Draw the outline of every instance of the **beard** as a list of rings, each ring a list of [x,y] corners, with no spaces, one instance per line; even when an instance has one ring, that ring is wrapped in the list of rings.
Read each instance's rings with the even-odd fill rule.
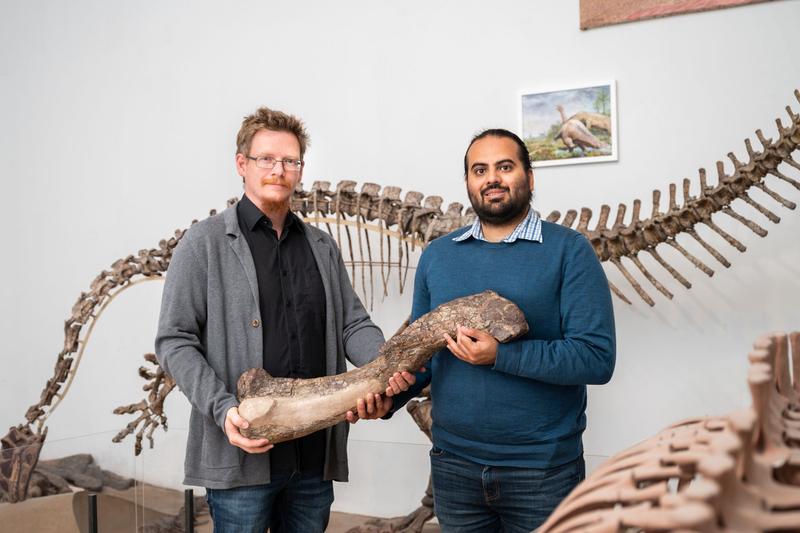
[[[471,204],[479,220],[492,224],[502,224],[514,219],[516,217],[525,212],[529,205],[532,197],[532,192],[526,181],[512,189],[496,184],[490,185],[481,190],[478,195],[474,195],[472,192],[468,190],[468,196]],[[485,200],[483,195],[488,191],[494,189],[503,190],[507,192],[507,198],[497,201]]]
[[[261,197],[261,207],[268,211],[280,211],[290,206],[291,194],[288,194],[285,199],[279,200],[267,197]],[[274,185],[281,186],[290,191],[292,191],[292,184],[285,179],[278,177],[273,177],[269,178],[261,178],[261,186]]]

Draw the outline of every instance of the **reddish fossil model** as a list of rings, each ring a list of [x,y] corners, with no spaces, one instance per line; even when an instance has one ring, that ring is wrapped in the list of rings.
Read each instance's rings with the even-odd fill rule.
[[[753,401],[752,407],[720,417],[704,417],[675,424],[651,438],[617,454],[602,465],[566,498],[538,531],[542,533],[652,531],[686,531],[709,533],[741,531],[800,531],[800,332],[789,334],[775,333],[758,339],[749,355],[751,364],[747,378]],[[794,384],[790,372],[790,364],[794,369]]]

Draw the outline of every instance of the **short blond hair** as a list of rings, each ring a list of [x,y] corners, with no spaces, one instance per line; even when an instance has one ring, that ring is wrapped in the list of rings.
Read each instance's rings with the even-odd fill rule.
[[[302,159],[310,142],[304,123],[298,117],[264,107],[260,107],[252,114],[244,118],[237,136],[237,152],[247,156],[251,147],[253,137],[259,130],[264,129],[275,131],[284,131],[295,135],[300,145],[300,158]]]

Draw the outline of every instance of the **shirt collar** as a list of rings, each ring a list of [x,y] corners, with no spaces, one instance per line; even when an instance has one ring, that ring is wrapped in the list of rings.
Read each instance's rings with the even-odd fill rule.
[[[540,215],[530,206],[528,212],[525,218],[521,221],[509,235],[500,242],[512,243],[519,239],[535,242],[542,243],[542,223]],[[477,240],[486,241],[482,231],[480,220],[477,216],[472,225],[463,233],[453,238],[454,242],[463,242],[471,237]]]
[[[238,205],[239,211],[247,228],[252,231],[264,220],[268,227],[272,228],[272,222],[244,193]],[[302,231],[302,226],[294,213],[289,210],[284,225],[285,230],[296,227]]]

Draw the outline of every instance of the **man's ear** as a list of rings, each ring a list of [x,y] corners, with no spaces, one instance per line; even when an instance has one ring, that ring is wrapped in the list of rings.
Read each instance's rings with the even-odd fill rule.
[[[528,169],[528,171],[527,171],[530,189],[532,192],[534,189],[534,182],[535,182],[533,169]]]
[[[235,157],[235,164],[237,172],[242,178],[244,180],[245,173],[245,169],[247,162],[246,157],[241,153],[237,153]]]

